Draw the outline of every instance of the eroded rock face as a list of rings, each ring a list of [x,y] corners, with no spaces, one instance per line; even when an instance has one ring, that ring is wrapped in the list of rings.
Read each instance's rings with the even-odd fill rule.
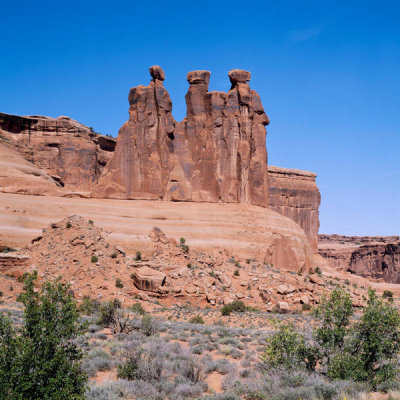
[[[303,171],[272,166],[268,166],[269,184],[269,204],[270,208],[285,216],[290,218],[299,224],[306,233],[312,247],[314,251],[318,251],[319,208],[321,197],[320,193],[315,181],[317,175],[307,171]]]
[[[115,147],[115,139],[94,133],[86,126],[67,117],[52,118],[40,116],[32,116],[22,117],[0,113],[0,132],[2,136],[10,144],[29,162],[70,190],[90,191],[96,183],[104,167],[107,163]]]
[[[187,78],[190,85],[186,96],[187,112],[186,118],[180,123],[176,123],[172,116],[172,104],[168,93],[163,86],[164,73],[159,66],[149,68],[153,81],[147,86],[139,86],[131,89],[129,96],[130,110],[130,120],[122,126],[118,136],[116,150],[92,194],[97,197],[128,199],[158,199],[180,201],[216,202],[239,202],[268,207],[268,181],[265,125],[270,122],[264,112],[259,95],[249,88],[250,72],[235,69],[228,74],[232,84],[230,92],[208,92],[210,71],[193,71],[188,73]]]
[[[392,283],[400,283],[400,236],[376,237],[352,237],[337,235],[319,235],[319,244],[320,248],[319,253],[331,263],[334,267],[360,275],[369,278],[377,279]]]

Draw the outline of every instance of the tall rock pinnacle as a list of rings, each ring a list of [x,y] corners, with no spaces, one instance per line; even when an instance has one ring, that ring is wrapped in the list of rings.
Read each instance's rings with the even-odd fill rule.
[[[268,207],[268,185],[266,139],[265,125],[270,122],[263,109],[259,95],[249,87],[250,72],[239,70],[231,70],[228,75],[232,85],[228,92],[208,92],[210,71],[192,71],[187,74],[189,88],[186,96],[187,114],[181,123],[175,123],[171,113],[172,105],[169,95],[163,85],[165,77],[164,71],[158,66],[154,66],[150,68],[152,80],[148,86],[138,86],[132,89],[129,94],[130,118],[119,131],[116,150],[92,194],[95,197],[104,197],[130,199],[157,199],[181,201],[230,202],[242,202]]]

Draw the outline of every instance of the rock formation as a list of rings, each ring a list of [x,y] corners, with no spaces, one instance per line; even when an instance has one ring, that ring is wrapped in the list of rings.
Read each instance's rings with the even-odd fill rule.
[[[316,174],[307,171],[303,171],[272,166],[268,166],[269,184],[269,207],[283,215],[290,218],[299,224],[306,233],[313,250],[318,252],[319,207],[321,198],[320,193],[315,181]]]
[[[376,237],[359,237],[355,236],[351,237],[338,235],[319,235],[319,254],[329,261],[331,265],[338,269],[340,269],[369,278],[377,279],[392,283],[400,283],[400,236]]]
[[[0,113],[0,134],[3,140],[12,145],[29,162],[70,190],[80,191],[89,191],[96,183],[104,167],[107,163],[115,147],[115,139],[93,133],[91,129],[67,117],[52,118],[40,116],[32,116],[22,117]]]
[[[242,70],[232,70],[229,74],[232,86],[228,93],[222,92],[207,92],[210,75],[209,71],[193,71],[188,73],[187,78],[190,85],[186,96],[187,112],[186,118],[180,123],[176,123],[172,116],[172,104],[168,93],[163,86],[164,73],[159,66],[150,67],[152,80],[149,86],[139,86],[131,89],[129,96],[130,112],[129,121],[123,125],[118,136],[116,150],[92,193],[94,197],[128,199],[158,199],[180,201],[219,202],[239,202],[268,207],[268,186],[266,136],[265,126],[270,122],[264,111],[258,94],[249,88],[250,73]]]

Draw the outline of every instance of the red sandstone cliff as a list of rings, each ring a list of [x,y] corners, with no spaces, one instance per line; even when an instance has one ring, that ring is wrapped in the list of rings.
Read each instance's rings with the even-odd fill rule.
[[[307,171],[303,171],[272,166],[268,166],[269,184],[269,207],[281,214],[290,218],[299,224],[301,228],[305,231],[312,247],[314,251],[318,251],[319,208],[321,197],[320,193],[315,181],[316,174]]]
[[[4,141],[13,147],[29,162],[70,190],[79,191],[89,191],[96,183],[104,167],[107,163],[115,147],[115,140],[92,132],[90,128],[68,117],[51,118],[40,116],[28,116],[22,117],[0,113],[0,134]]]

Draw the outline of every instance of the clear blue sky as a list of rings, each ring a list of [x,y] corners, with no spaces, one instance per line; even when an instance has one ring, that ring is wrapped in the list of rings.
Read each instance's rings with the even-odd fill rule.
[[[318,175],[318,183],[322,195],[320,232],[361,235],[400,234],[400,1],[233,1],[100,1],[2,1],[0,32],[1,37],[0,66],[0,112],[24,115],[33,114],[53,116],[67,115],[95,128],[99,132],[115,135],[128,116],[128,94],[130,87],[149,82],[148,66],[160,64],[166,72],[165,84],[172,98],[175,118],[180,121],[185,115],[184,96],[187,90],[186,73],[194,69],[212,70],[210,90],[229,90],[227,72],[234,67],[252,71],[251,87],[260,93],[265,109],[271,120],[267,140],[269,164],[315,171]]]

